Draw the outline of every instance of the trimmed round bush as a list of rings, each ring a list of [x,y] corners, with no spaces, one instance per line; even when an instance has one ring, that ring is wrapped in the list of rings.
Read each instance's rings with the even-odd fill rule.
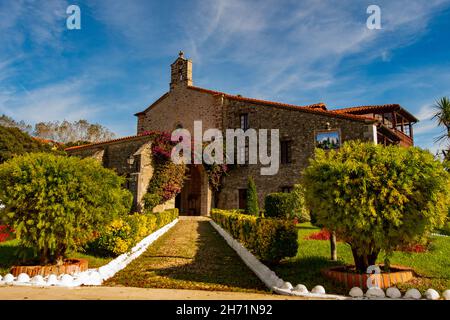
[[[450,198],[449,177],[441,162],[435,159],[431,153],[414,147],[406,148],[395,146],[385,146],[353,141],[343,144],[340,150],[327,151],[316,149],[315,155],[304,172],[303,184],[306,189],[306,201],[318,224],[322,225],[329,230],[335,230],[337,235],[350,245],[357,270],[362,273],[366,272],[368,266],[375,264],[382,249],[388,258],[398,246],[418,242],[428,236],[432,230],[443,225],[447,216]]]
[[[74,157],[59,156],[46,153],[33,153],[15,157],[0,165],[0,202],[6,206],[1,212],[1,219],[16,231],[16,236],[20,241],[22,248],[32,248],[42,264],[53,263],[61,263],[68,253],[80,249],[97,232],[101,230],[116,217],[129,211],[132,201],[132,194],[121,187],[126,181],[112,170],[104,168],[100,163],[93,159],[81,159]]]

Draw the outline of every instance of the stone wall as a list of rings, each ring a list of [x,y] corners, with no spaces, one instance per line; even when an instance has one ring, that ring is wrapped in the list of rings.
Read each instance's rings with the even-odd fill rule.
[[[133,210],[141,210],[143,205],[142,198],[146,192],[148,184],[153,174],[153,169],[151,157],[151,138],[146,136],[127,139],[120,139],[106,143],[67,150],[69,155],[76,156],[83,158],[90,157],[100,161],[104,167],[114,169],[120,175],[126,177],[128,180],[127,186],[134,196]],[[155,208],[155,210],[163,210],[175,207],[173,200]],[[133,155],[134,162],[131,167],[126,160]]]
[[[313,154],[315,146],[315,131],[326,130],[328,123],[331,130],[336,129],[340,130],[342,142],[357,139],[368,141],[375,141],[374,124],[366,123],[361,121],[335,117],[288,108],[251,104],[247,102],[226,99],[224,105],[227,128],[240,128],[240,115],[244,113],[248,114],[250,128],[259,129],[279,129],[280,135],[280,140],[291,140],[291,152],[292,163],[286,164],[281,164],[278,174],[271,176],[260,176],[260,165],[239,166],[230,171],[229,175],[225,177],[223,186],[218,199],[218,207],[227,209],[238,208],[238,190],[247,188],[247,176],[253,176],[257,188],[260,206],[264,206],[264,196],[269,193],[282,191],[281,187],[290,187],[299,182],[302,170],[307,166],[308,160]]]
[[[202,120],[204,128],[221,128],[222,123],[220,98],[215,97],[210,94],[190,89],[185,86],[179,85],[174,88],[162,99],[148,110],[138,116],[138,124],[137,133],[154,130],[171,132],[179,126],[188,129],[193,135],[193,129],[194,121],[198,120]]]

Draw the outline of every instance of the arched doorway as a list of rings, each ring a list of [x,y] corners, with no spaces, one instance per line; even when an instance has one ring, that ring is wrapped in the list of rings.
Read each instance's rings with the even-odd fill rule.
[[[181,192],[176,196],[175,205],[179,210],[181,215],[187,215],[191,216],[200,215],[208,215],[209,213],[211,197],[211,193],[209,189],[208,179],[205,171],[202,165],[187,165],[186,180]]]

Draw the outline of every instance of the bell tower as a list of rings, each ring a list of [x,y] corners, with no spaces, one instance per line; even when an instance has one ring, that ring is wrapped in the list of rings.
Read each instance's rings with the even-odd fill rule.
[[[180,50],[179,56],[171,65],[171,77],[170,88],[171,90],[178,86],[189,86],[193,84],[192,79],[192,60],[184,58],[184,53]]]

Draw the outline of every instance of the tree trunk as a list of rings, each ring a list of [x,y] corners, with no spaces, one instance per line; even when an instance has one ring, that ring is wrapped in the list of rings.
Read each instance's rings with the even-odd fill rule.
[[[336,235],[335,231],[332,231],[330,234],[330,250],[331,260],[333,261],[337,261],[337,254],[336,239]]]
[[[374,250],[369,254],[364,254],[362,255],[358,254],[356,249],[352,247],[352,252],[355,264],[356,270],[360,273],[366,273],[369,266],[377,264],[376,263],[376,262],[379,252],[379,250]]]

